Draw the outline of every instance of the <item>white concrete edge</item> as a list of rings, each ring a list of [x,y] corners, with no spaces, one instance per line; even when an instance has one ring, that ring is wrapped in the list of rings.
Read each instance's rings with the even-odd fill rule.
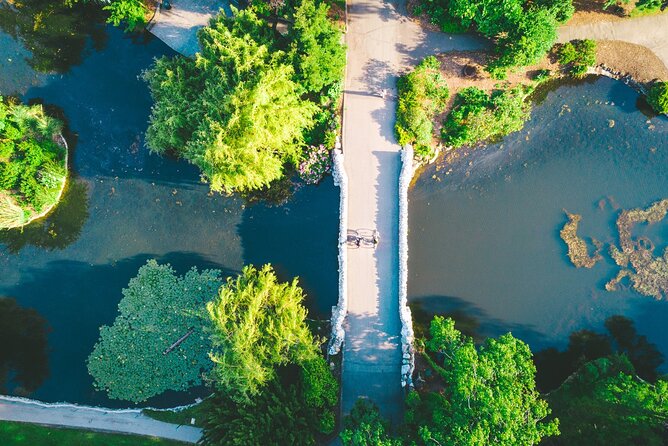
[[[192,404],[163,409],[161,408],[145,407],[133,409],[114,409],[101,407],[81,405],[73,403],[58,402],[56,403],[49,403],[22,397],[18,397],[6,395],[0,395],[0,401],[16,402],[51,409],[62,408],[81,409],[91,411],[95,411],[103,413],[132,413],[139,414],[145,409],[157,411],[180,411],[194,406],[200,403],[199,401]]]
[[[340,189],[340,201],[339,208],[340,212],[338,246],[338,265],[339,279],[338,283],[339,299],[337,305],[332,307],[331,328],[332,332],[329,344],[328,351],[329,355],[335,355],[339,353],[345,337],[345,332],[343,327],[343,323],[347,313],[347,238],[348,216],[348,180],[344,165],[344,156],[339,144],[337,141],[337,147],[332,152],[333,164],[332,171],[334,182]]]
[[[412,378],[415,366],[414,349],[413,343],[414,337],[411,312],[407,300],[408,268],[408,192],[415,170],[413,149],[411,145],[405,145],[401,152],[402,165],[399,180],[399,294],[399,314],[402,327],[401,332],[402,355],[401,382],[402,387],[413,387]]]

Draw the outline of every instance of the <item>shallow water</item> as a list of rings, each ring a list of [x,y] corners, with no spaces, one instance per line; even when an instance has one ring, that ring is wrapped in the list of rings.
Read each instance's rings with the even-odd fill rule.
[[[0,95],[18,94],[23,100],[41,102],[63,115],[69,125],[68,141],[74,152],[71,161],[72,178],[65,199],[50,217],[23,230],[0,234],[0,295],[15,298],[21,309],[8,304],[1,307],[33,319],[40,328],[44,317],[48,329],[46,361],[40,353],[44,348],[39,335],[27,344],[18,329],[3,332],[2,344],[18,346],[13,351],[0,351],[0,361],[12,362],[14,369],[5,379],[6,392],[22,394],[22,372],[30,376],[37,389],[28,396],[47,401],[65,401],[97,405],[128,406],[125,402],[111,401],[94,390],[84,362],[97,339],[100,325],[113,323],[122,289],[149,257],[171,263],[180,274],[192,267],[219,268],[231,275],[247,264],[273,263],[283,280],[299,275],[308,294],[307,305],[313,317],[328,318],[337,298],[337,266],[338,190],[329,178],[317,187],[300,187],[285,205],[247,204],[240,198],[208,194],[208,186],[200,182],[197,169],[189,164],[149,154],[142,141],[152,103],[147,87],[138,77],[157,57],[173,52],[157,39],[131,37],[116,29],[100,25],[97,48],[89,35],[77,58],[68,53],[68,62],[50,62],[60,70],[41,73],[25,59],[31,55],[23,46],[25,39],[0,33],[0,54],[3,66],[0,76]],[[40,366],[14,360],[20,345],[35,345]],[[185,394],[169,394],[148,402],[155,405],[172,405],[191,401],[196,391]]]
[[[668,319],[668,300],[657,301],[629,290],[606,292],[603,285],[619,270],[605,251],[605,260],[590,270],[575,268],[568,259],[566,247],[558,235],[567,219],[564,210],[584,216],[577,233],[584,238],[593,237],[607,244],[618,242],[615,222],[619,209],[646,207],[657,200],[668,196],[668,119],[661,117],[649,118],[636,109],[637,93],[619,82],[603,78],[559,88],[552,92],[534,109],[531,120],[523,130],[506,138],[501,142],[476,151],[447,167],[430,166],[419,175],[410,193],[409,236],[409,299],[429,312],[454,312],[464,315],[486,335],[497,335],[509,330],[529,343],[534,350],[550,346],[563,346],[570,332],[585,328],[601,329],[606,316],[622,314],[634,320],[639,332],[645,335],[668,357],[668,336],[664,330]],[[640,227],[654,242],[661,253],[668,242],[668,220],[653,227]]]

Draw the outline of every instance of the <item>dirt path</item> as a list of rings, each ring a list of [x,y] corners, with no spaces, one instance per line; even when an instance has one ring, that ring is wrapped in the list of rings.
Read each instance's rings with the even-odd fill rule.
[[[220,0],[173,0],[171,3],[172,9],[160,9],[149,27],[151,32],[173,49],[186,56],[193,56],[199,49],[196,33],[199,29],[207,25],[211,17],[218,13],[221,8],[230,15],[229,2]]]
[[[564,42],[576,39],[582,39],[587,38],[597,40],[622,41],[644,46],[655,53],[664,65],[668,67],[668,13],[658,14],[658,15],[607,22],[598,22],[589,24],[563,27],[559,30],[559,41]],[[634,57],[630,53],[628,57]]]
[[[57,426],[88,429],[92,430],[142,435],[174,440],[190,443],[196,443],[202,435],[201,429],[189,426],[182,426],[158,421],[141,414],[139,409],[116,410],[72,405],[68,404],[48,404],[35,401],[4,396],[0,396],[0,420],[25,422]]]

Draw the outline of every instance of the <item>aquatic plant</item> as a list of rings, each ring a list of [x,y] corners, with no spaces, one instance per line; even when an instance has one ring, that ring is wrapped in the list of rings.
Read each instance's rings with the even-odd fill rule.
[[[668,247],[664,251],[663,256],[654,256],[654,245],[648,238],[640,238],[635,241],[632,237],[632,229],[635,224],[642,223],[653,224],[663,220],[668,212],[668,199],[664,199],[653,204],[646,209],[635,209],[622,211],[617,220],[617,225],[621,249],[613,245],[610,246],[610,254],[620,268],[618,275],[606,284],[606,289],[610,291],[616,290],[620,281],[628,277],[632,283],[635,290],[644,295],[660,299],[668,295]]]
[[[299,164],[298,172],[301,179],[308,184],[316,184],[321,181],[325,174],[331,172],[332,162],[330,151],[323,145],[318,146],[309,146],[305,151],[304,155],[305,159]]]
[[[593,256],[589,256],[587,243],[581,238],[577,234],[578,225],[582,217],[577,214],[573,214],[566,212],[569,220],[560,231],[560,236],[566,244],[568,248],[568,255],[572,263],[579,268],[583,267],[588,268],[592,268],[596,263],[602,259],[600,252],[602,244],[593,238],[593,242],[597,249]]]
[[[61,122],[46,115],[41,105],[27,106],[4,102],[0,96],[0,229],[22,226],[34,218],[46,212],[58,202],[65,184],[67,173],[66,165],[67,159],[66,145],[60,134],[62,127]]]
[[[112,326],[101,326],[100,337],[88,359],[88,369],[95,381],[95,387],[106,391],[110,398],[139,402],[169,390],[185,390],[202,383],[202,375],[213,366],[208,356],[211,345],[208,334],[204,332],[207,319],[204,304],[215,296],[216,291],[222,282],[219,271],[213,270],[198,271],[194,268],[182,277],[178,277],[169,265],[160,265],[154,260],[149,260],[122,292],[123,296],[119,304],[119,313]],[[192,330],[191,334],[169,353],[167,349]]]

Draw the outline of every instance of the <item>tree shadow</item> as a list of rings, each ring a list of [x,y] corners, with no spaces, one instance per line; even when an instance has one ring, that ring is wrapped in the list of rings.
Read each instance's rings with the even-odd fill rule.
[[[45,73],[67,73],[72,67],[80,64],[91,49],[99,51],[105,46],[107,38],[104,25],[104,15],[99,5],[81,3],[69,8],[63,0],[26,0],[19,2],[0,2],[0,29],[19,41],[32,54],[27,60],[28,65],[38,72]]]
[[[49,374],[48,359],[48,343],[47,339],[48,329],[47,321],[35,309],[21,307],[14,298],[0,297],[0,391],[4,394],[9,393],[22,396],[27,396],[40,387]]]

